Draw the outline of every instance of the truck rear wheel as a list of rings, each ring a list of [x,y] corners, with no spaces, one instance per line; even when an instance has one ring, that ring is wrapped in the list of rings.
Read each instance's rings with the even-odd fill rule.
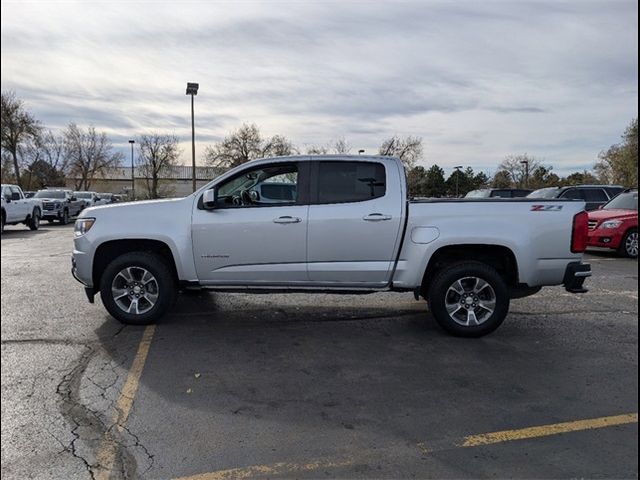
[[[469,261],[454,264],[440,271],[430,286],[428,295],[429,307],[435,319],[442,328],[453,335],[464,337],[478,337],[491,333],[500,326],[506,317],[509,308],[510,296],[509,290],[504,280],[495,269],[483,263]]]
[[[102,276],[100,284],[100,291],[102,302],[109,313],[116,319],[124,324],[143,325],[153,323],[164,315],[170,308],[176,299],[177,287],[173,273],[163,257],[152,253],[144,252],[132,252],[119,256],[109,263]]]

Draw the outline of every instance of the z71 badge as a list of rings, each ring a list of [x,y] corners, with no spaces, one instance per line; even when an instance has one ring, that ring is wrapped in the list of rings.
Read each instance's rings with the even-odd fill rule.
[[[531,210],[532,211],[549,211],[554,212],[561,211],[563,207],[562,205],[532,205]]]

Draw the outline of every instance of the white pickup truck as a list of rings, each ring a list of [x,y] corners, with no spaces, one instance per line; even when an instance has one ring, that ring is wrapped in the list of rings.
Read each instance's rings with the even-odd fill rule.
[[[199,288],[250,293],[279,292],[363,293],[385,291],[413,292],[416,298],[424,296],[435,319],[446,331],[459,336],[480,336],[495,330],[507,316],[510,299],[533,294],[546,285],[564,285],[569,292],[582,293],[584,279],[592,274],[589,264],[582,263],[588,229],[584,201],[515,199],[441,199],[409,201],[403,165],[397,158],[353,156],[299,156],[263,159],[246,163],[219,177],[186,198],[87,208],[76,222],[72,268],[73,276],[84,284],[90,303],[99,291],[104,305],[112,316],[124,323],[143,324],[155,321],[169,310],[179,290]]]
[[[32,230],[38,230],[42,213],[42,201],[32,198],[26,198],[20,187],[16,185],[1,184],[2,193],[1,198],[1,229],[3,233],[5,225],[14,225],[22,223],[29,227]]]

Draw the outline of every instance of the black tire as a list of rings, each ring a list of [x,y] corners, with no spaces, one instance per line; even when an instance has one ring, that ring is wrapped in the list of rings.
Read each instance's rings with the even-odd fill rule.
[[[478,337],[486,335],[497,329],[504,321],[508,313],[510,301],[510,292],[504,280],[498,272],[490,266],[480,262],[468,261],[454,264],[445,268],[437,273],[429,288],[428,298],[429,308],[438,324],[450,334],[462,337]],[[478,295],[480,299],[471,292],[480,284],[472,279],[481,279],[490,286],[492,290],[488,290],[483,286]],[[461,284],[457,288],[463,287],[464,295],[450,289],[460,280]],[[461,308],[451,314],[447,310],[447,303],[454,308],[460,303]],[[493,309],[479,306],[492,303],[491,297],[495,302]],[[470,319],[470,310],[474,312],[472,318],[477,320],[474,325]],[[463,325],[464,319],[471,325]]]
[[[6,212],[2,211],[1,216],[1,228],[0,232],[4,233],[5,221],[5,213]]]
[[[63,215],[60,219],[60,224],[63,225],[67,225],[69,222],[69,213],[67,209],[64,209],[63,211]]]
[[[103,304],[112,317],[124,324],[139,325],[145,325],[153,323],[164,315],[174,304],[177,294],[177,283],[172,270],[162,256],[146,252],[132,252],[121,255],[110,262],[103,273],[100,283],[100,293]],[[137,314],[125,312],[113,297],[112,290],[116,276],[128,267],[146,270],[157,280],[157,299],[152,307],[146,312]]]
[[[638,258],[638,247],[637,238],[638,232],[637,228],[633,228],[628,231],[624,236],[618,248],[618,255],[629,258]]]
[[[34,210],[28,221],[27,226],[28,226],[30,230],[35,231],[39,229],[40,223],[40,213],[38,209],[34,209]]]

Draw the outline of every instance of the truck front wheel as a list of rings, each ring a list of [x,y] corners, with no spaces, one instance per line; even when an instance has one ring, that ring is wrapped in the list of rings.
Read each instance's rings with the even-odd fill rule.
[[[429,307],[434,317],[440,326],[448,332],[454,335],[464,337],[478,337],[491,333],[500,326],[506,317],[509,308],[510,296],[509,290],[504,280],[496,270],[487,264],[472,261],[453,264],[440,271],[430,286],[428,297]]]
[[[28,226],[30,230],[35,231],[39,229],[40,223],[40,212],[38,209],[34,209],[34,210],[29,218],[27,225]]]
[[[120,256],[111,261],[106,268],[102,276],[100,284],[100,291],[102,302],[109,313],[116,319],[124,324],[143,325],[153,323],[165,314],[172,306],[176,298],[177,286],[173,273],[163,257],[149,252],[131,252]]]

